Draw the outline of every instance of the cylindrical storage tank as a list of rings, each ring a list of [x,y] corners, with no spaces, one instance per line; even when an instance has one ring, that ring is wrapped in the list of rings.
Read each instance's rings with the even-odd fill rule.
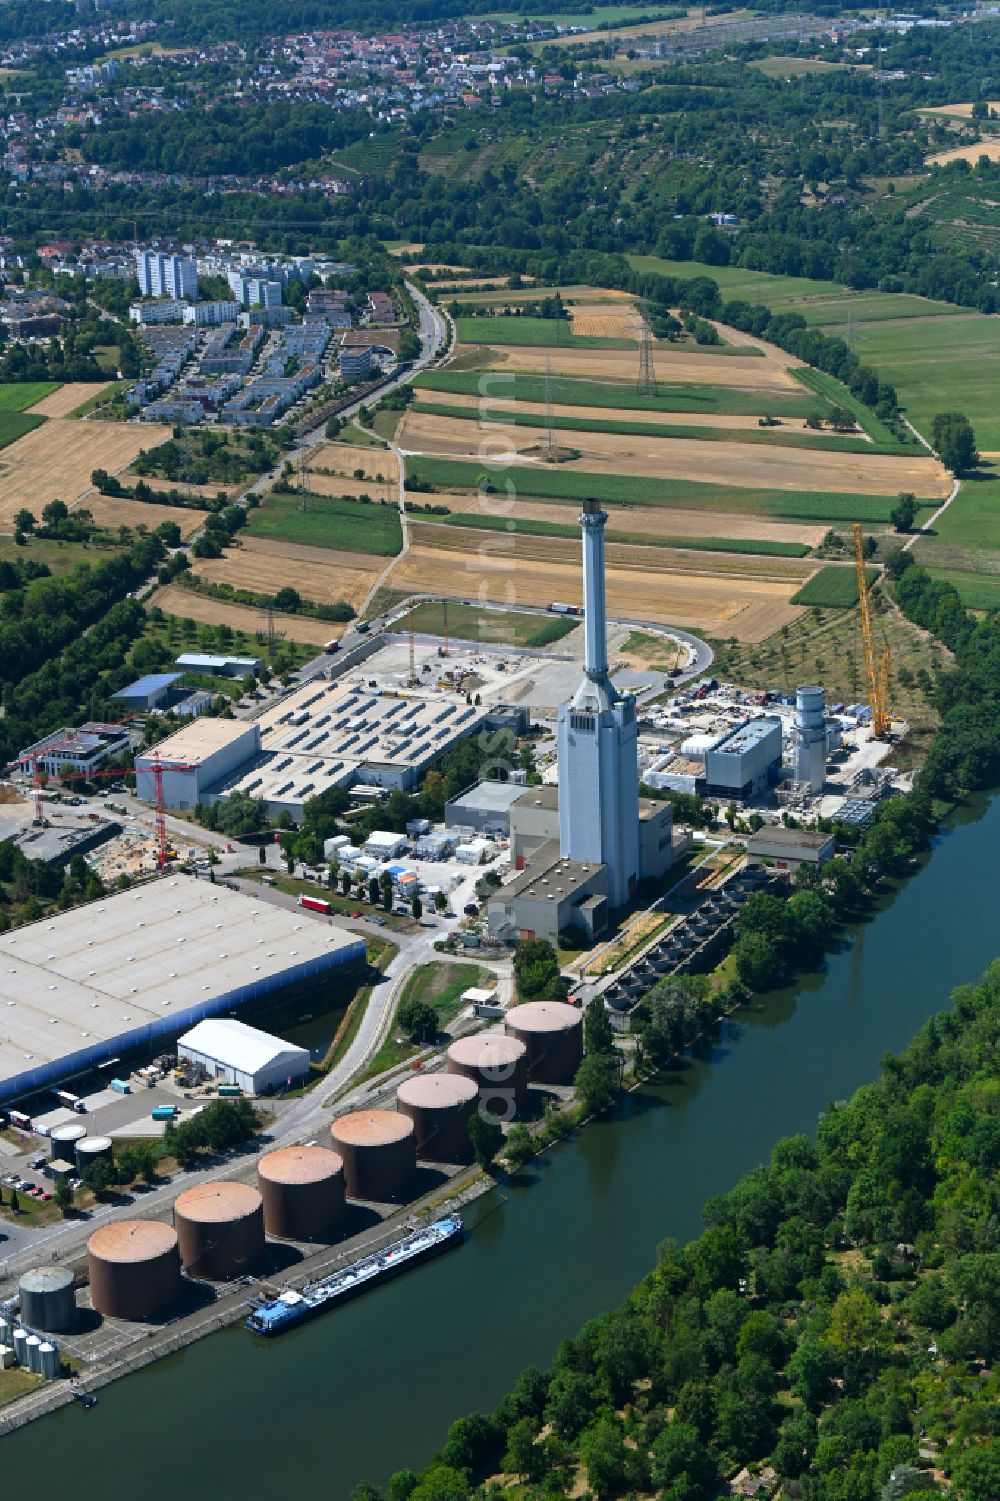
[[[9,1344],[11,1339],[12,1325],[5,1319],[0,1316],[0,1343],[4,1343]]]
[[[14,1350],[12,1345],[5,1343],[0,1343],[0,1370],[4,1370],[12,1368],[15,1364],[16,1358]]]
[[[408,1116],[390,1110],[369,1110],[350,1113],[334,1121],[330,1129],[334,1145],[343,1160],[347,1195],[352,1198],[381,1202],[405,1197],[412,1184],[416,1168],[416,1137],[413,1123]]]
[[[493,1033],[461,1038],[452,1043],[447,1051],[446,1071],[463,1075],[477,1084],[480,1108],[502,1120],[510,1120],[524,1106],[527,1084],[527,1056],[524,1044],[512,1037]]]
[[[76,1145],[88,1135],[86,1126],[72,1122],[54,1127],[50,1133],[50,1160],[61,1159],[70,1162],[75,1161]]]
[[[345,1213],[344,1163],[337,1153],[319,1146],[295,1146],[280,1149],[265,1155],[258,1163],[258,1185],[262,1199],[264,1226],[267,1233],[278,1238],[299,1241],[330,1241],[336,1239],[341,1230]]]
[[[59,1332],[71,1330],[75,1326],[76,1316],[73,1273],[66,1268],[54,1266],[40,1268],[27,1272],[19,1281],[20,1316],[25,1325],[47,1332]]]
[[[229,1181],[213,1181],[196,1185],[180,1194],[174,1205],[174,1220],[182,1263],[190,1274],[212,1280],[229,1280],[253,1271],[263,1257],[265,1245],[262,1199],[258,1190],[247,1184]]]
[[[438,1073],[414,1076],[401,1084],[397,1092],[397,1110],[412,1120],[415,1132],[417,1157],[448,1163],[462,1163],[471,1160],[472,1152],[468,1123],[478,1104],[479,1090],[476,1082],[461,1074]]]
[[[113,1160],[113,1144],[110,1138],[102,1136],[85,1136],[77,1142],[75,1148],[75,1153],[77,1168],[81,1175],[86,1171],[87,1167],[98,1160],[106,1161],[110,1165]]]
[[[45,1380],[53,1380],[59,1376],[61,1363],[58,1348],[50,1342],[46,1341],[40,1344],[38,1353],[39,1367],[39,1372]]]
[[[507,1012],[505,1023],[507,1033],[521,1041],[527,1050],[528,1078],[534,1081],[553,1084],[571,1084],[583,1056],[583,1019],[581,1011],[563,1002],[541,1001],[518,1005]]]
[[[27,1336],[25,1348],[25,1358],[23,1363],[28,1371],[34,1374],[40,1374],[41,1368],[39,1353],[42,1342],[38,1335],[32,1334]]]
[[[177,1235],[171,1226],[156,1220],[121,1220],[100,1228],[89,1238],[88,1249],[91,1305],[101,1315],[132,1321],[161,1318],[175,1309],[181,1294],[180,1262]]]
[[[22,1366],[26,1366],[26,1345],[28,1337],[27,1331],[20,1327],[16,1327],[13,1332],[12,1339],[16,1360]]]

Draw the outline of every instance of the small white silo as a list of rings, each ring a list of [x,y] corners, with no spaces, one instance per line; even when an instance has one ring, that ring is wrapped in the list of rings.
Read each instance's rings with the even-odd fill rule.
[[[48,1341],[40,1343],[38,1352],[39,1372],[45,1380],[53,1380],[58,1378],[61,1364],[58,1346]]]

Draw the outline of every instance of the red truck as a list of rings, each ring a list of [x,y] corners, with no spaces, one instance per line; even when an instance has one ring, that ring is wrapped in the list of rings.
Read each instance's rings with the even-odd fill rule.
[[[302,894],[298,896],[298,906],[327,915],[333,911],[331,903],[323,899]]]

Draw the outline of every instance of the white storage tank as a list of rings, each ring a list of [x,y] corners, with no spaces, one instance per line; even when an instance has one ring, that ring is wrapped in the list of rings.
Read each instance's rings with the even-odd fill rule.
[[[39,1372],[45,1380],[53,1380],[58,1378],[60,1372],[61,1362],[58,1347],[47,1340],[40,1344],[38,1352]]]
[[[86,1136],[77,1143],[75,1148],[77,1168],[82,1177],[88,1167],[99,1159],[105,1161],[110,1165],[113,1160],[113,1144],[110,1138],[103,1136]]]
[[[25,1344],[25,1359],[24,1363],[28,1371],[35,1374],[41,1374],[41,1365],[39,1352],[42,1342],[38,1335],[32,1334],[27,1336]]]
[[[24,1274],[19,1281],[19,1297],[20,1315],[25,1324],[36,1330],[48,1332],[60,1332],[72,1329],[76,1321],[76,1312],[73,1273],[68,1268],[52,1266],[37,1268]]]
[[[26,1366],[26,1347],[28,1336],[27,1331],[19,1326],[13,1330],[13,1345],[16,1359],[18,1364]]]
[[[0,1370],[8,1369],[13,1367],[16,1359],[14,1350],[11,1345],[4,1343],[0,1343]]]

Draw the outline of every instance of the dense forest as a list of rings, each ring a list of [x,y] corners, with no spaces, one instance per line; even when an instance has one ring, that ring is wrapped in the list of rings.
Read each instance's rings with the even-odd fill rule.
[[[658,1248],[656,1267],[619,1309],[593,1319],[559,1348],[551,1370],[528,1368],[495,1411],[458,1420],[426,1473],[395,1474],[384,1492],[366,1483],[353,1493],[357,1501],[463,1501],[472,1497],[540,1498],[588,1492],[598,1500],[652,1493],[669,1501],[709,1501],[742,1468],[780,1480],[787,1501],[919,1501],[946,1493],[961,1501],[997,1501],[1000,1485],[1000,1253],[997,1228],[1000,1205],[1000,962],[975,985],[962,987],[901,1055],[885,1059],[880,1079],[822,1115],[815,1145],[802,1135],[778,1142],[769,1161],[705,1207],[706,1232],[683,1249],[669,1241]]]

